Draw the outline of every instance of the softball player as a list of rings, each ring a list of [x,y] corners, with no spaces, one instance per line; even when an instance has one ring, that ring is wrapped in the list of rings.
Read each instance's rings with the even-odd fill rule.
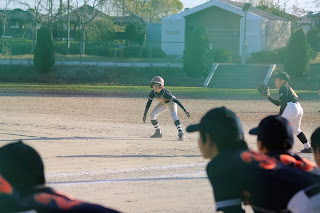
[[[143,122],[147,121],[146,120],[147,113],[154,98],[158,99],[160,103],[154,108],[150,115],[150,118],[151,122],[155,129],[155,134],[150,137],[153,138],[161,138],[162,134],[157,117],[159,115],[168,109],[169,109],[172,119],[177,128],[179,140],[181,141],[184,139],[184,135],[182,130],[182,126],[177,115],[177,106],[178,104],[185,113],[186,113],[187,117],[190,117],[190,114],[184,107],[180,102],[168,89],[164,88],[164,80],[161,76],[156,76],[152,78],[150,87],[153,88],[148,97],[148,101],[146,105],[145,110],[143,117]]]
[[[268,91],[267,97],[272,103],[278,106],[281,106],[279,114],[283,117],[287,119],[292,125],[294,133],[298,138],[304,145],[304,149],[300,153],[312,153],[312,149],[305,135],[301,130],[300,127],[303,114],[303,109],[300,104],[297,95],[294,90],[290,87],[288,83],[290,79],[289,75],[285,72],[279,72],[275,77],[275,82],[276,86],[279,90],[279,94],[280,96],[278,100],[272,98]]]

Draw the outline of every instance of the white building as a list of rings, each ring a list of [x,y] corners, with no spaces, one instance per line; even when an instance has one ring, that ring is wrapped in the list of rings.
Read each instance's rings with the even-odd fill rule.
[[[241,56],[244,39],[244,11],[241,11],[245,3],[234,2],[223,0],[212,0],[203,4],[193,8],[184,10],[183,12],[167,17],[162,20],[162,50],[168,55],[183,55],[185,42],[190,34],[195,28],[200,26],[206,29],[209,41],[214,48],[226,48],[231,50],[235,56]],[[251,7],[247,13],[247,28],[246,32],[247,48],[248,53],[258,52],[264,50],[274,50],[286,46],[291,34],[291,21],[274,15],[253,7]]]

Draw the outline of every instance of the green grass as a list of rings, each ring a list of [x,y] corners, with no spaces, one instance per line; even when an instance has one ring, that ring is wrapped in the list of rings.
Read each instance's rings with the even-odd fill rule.
[[[44,93],[47,92],[61,94],[86,94],[99,95],[129,97],[147,97],[152,88],[145,86],[114,86],[99,84],[92,85],[86,84],[42,84],[8,83],[0,83],[0,92],[9,92],[16,93],[14,92],[36,93],[40,92]],[[171,91],[179,98],[204,99],[225,99],[254,100],[266,99],[260,95],[256,89],[220,89],[212,88],[190,87],[166,87]],[[297,92],[301,100],[320,100],[317,91],[299,90]],[[278,90],[271,90],[271,95],[276,98],[278,95]]]

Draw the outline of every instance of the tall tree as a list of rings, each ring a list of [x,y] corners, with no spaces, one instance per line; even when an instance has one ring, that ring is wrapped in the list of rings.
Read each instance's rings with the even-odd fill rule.
[[[4,14],[1,14],[1,18],[3,21],[2,20],[3,26],[3,30],[2,32],[3,36],[6,36],[6,32],[7,18],[7,10],[9,5],[11,1],[12,0],[6,0],[4,11]],[[3,39],[2,50],[2,54],[4,54],[4,47],[5,43]]]
[[[294,33],[293,34],[287,47],[287,52],[285,60],[284,67],[287,73],[294,76],[298,76],[305,75],[309,72],[310,66],[310,47],[307,41],[306,35],[305,35],[304,31],[300,28],[299,30]]]
[[[80,47],[81,52],[79,53],[84,54],[85,52],[85,45],[86,31],[86,27],[98,16],[100,16],[106,18],[107,16],[99,10],[103,8],[102,7],[106,2],[106,0],[84,0],[84,1],[83,5],[79,6],[79,0],[75,0],[76,6],[75,4],[75,8],[72,12],[78,19],[78,25],[80,30],[81,38],[81,49]]]
[[[34,4],[33,6],[31,2],[30,4],[30,1],[25,0],[25,2],[19,2],[24,5],[29,9],[27,10],[33,14],[33,21],[32,25],[33,29],[33,33],[32,40],[33,40],[32,45],[32,51],[34,51],[36,43],[37,38],[37,34],[38,24],[40,24],[42,22],[41,17],[40,11],[41,11],[43,0],[34,0]]]

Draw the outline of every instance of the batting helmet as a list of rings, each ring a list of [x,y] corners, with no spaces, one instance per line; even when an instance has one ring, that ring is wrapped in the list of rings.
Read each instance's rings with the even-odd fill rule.
[[[164,85],[164,79],[162,77],[158,76],[154,76],[150,82],[152,83],[150,84],[155,83],[162,85],[160,86],[163,87]]]

